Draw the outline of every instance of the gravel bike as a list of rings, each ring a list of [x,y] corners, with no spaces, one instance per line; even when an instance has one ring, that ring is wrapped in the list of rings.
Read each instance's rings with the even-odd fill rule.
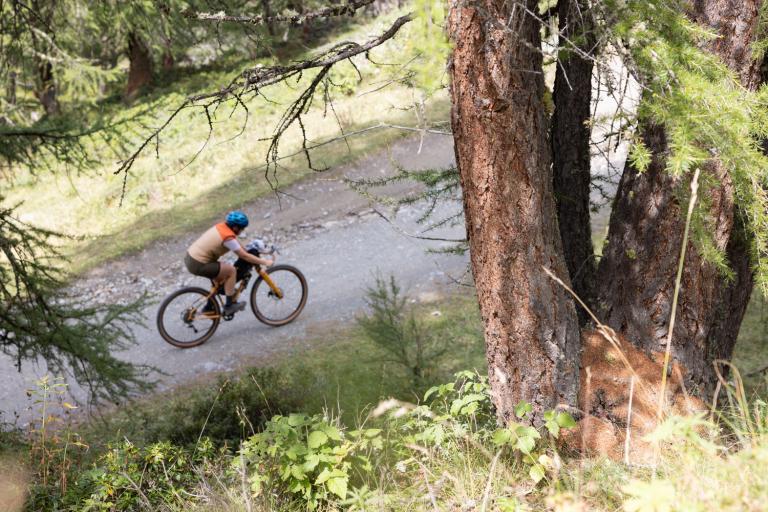
[[[307,281],[302,273],[293,266],[281,264],[263,268],[238,258],[235,264],[237,271],[234,301],[238,299],[246,290],[255,270],[258,276],[251,289],[250,296],[250,307],[257,319],[267,325],[276,327],[290,323],[298,317],[306,304],[308,291]],[[157,327],[164,340],[172,345],[182,348],[189,348],[199,346],[211,338],[222,320],[228,321],[233,319],[234,314],[228,315],[223,314],[223,286],[212,283],[210,290],[199,287],[185,287],[170,294],[161,304],[157,316]],[[245,247],[248,252],[257,256],[273,254],[280,254],[274,244],[268,249],[261,240],[255,240]]]

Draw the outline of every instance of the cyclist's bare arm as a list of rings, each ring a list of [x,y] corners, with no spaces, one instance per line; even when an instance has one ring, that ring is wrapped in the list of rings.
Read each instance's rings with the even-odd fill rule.
[[[276,254],[272,253],[271,260],[269,259],[260,258],[251,254],[246,251],[242,247],[234,252],[237,256],[246,261],[255,265],[259,265],[270,266],[275,263],[275,255]]]

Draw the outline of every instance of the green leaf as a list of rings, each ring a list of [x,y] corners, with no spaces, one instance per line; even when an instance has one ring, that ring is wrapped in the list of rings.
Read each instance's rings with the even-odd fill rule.
[[[522,419],[534,409],[530,403],[524,401],[520,401],[516,406],[514,410],[516,416],[520,419]]]
[[[529,474],[530,478],[536,483],[540,482],[545,476],[545,470],[543,466],[539,464],[536,464],[530,467]]]
[[[552,436],[556,438],[559,436],[560,427],[558,423],[558,422],[553,419],[545,421],[545,426]]]
[[[292,465],[290,466],[291,470],[291,475],[294,479],[299,480],[303,480],[307,477],[301,465]]]
[[[308,446],[312,449],[316,449],[320,447],[325,444],[328,439],[328,435],[321,431],[316,430],[310,433],[308,437]]]
[[[336,495],[341,499],[345,499],[347,494],[347,489],[348,477],[344,476],[345,477],[336,477],[332,478],[327,481],[326,486],[330,492]]]
[[[438,392],[439,391],[439,387],[437,386],[433,386],[433,387],[426,391],[426,392],[423,399],[424,402],[428,401],[429,397]]]
[[[453,401],[449,411],[451,415],[456,416],[465,404],[464,398],[460,398]]]
[[[326,482],[331,476],[331,473],[326,467],[318,476],[315,481],[315,485],[320,485]]]
[[[305,415],[301,414],[291,414],[288,418],[288,424],[293,427],[299,426],[304,424],[305,420]]]
[[[320,461],[320,456],[316,454],[309,454],[306,458],[303,467],[305,471],[311,471],[316,468]]]
[[[341,441],[342,437],[339,429],[334,426],[330,425],[322,425],[321,429],[330,439],[336,441]]]
[[[511,439],[512,435],[509,429],[499,429],[494,432],[492,436],[492,441],[496,446],[500,446],[509,443]]]
[[[569,413],[565,412],[559,412],[556,419],[558,425],[562,428],[572,428],[577,426],[577,424],[573,417]]]
[[[535,445],[535,440],[530,437],[519,437],[516,443],[516,448],[520,450],[523,454],[528,454],[534,449]]]
[[[515,430],[516,435],[520,437],[527,437],[533,439],[540,439],[541,435],[536,428],[528,426],[524,426],[520,425]]]

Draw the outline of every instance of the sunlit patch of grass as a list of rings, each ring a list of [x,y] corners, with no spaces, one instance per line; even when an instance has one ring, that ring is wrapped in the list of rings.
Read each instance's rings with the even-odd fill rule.
[[[755,290],[741,326],[733,357],[733,363],[741,371],[748,396],[768,397],[768,310],[765,299],[758,290]]]
[[[399,365],[393,362],[356,327],[349,327],[336,331],[332,330],[319,339],[308,341],[309,346],[324,348],[317,350],[300,349],[288,357],[288,367],[293,373],[299,387],[306,390],[307,411],[316,412],[328,408],[341,411],[343,421],[352,422],[381,399],[391,397],[416,403],[426,389],[412,389],[411,376]],[[449,345],[447,353],[438,361],[439,371],[426,386],[449,380],[453,373],[462,369],[485,368],[485,355],[479,311],[474,295],[456,295],[435,303],[415,305],[415,317],[435,339],[444,340]]]

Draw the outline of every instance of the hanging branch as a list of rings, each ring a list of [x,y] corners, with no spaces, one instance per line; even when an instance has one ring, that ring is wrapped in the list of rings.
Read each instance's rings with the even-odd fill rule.
[[[197,12],[189,12],[183,13],[186,17],[202,21],[229,22],[257,25],[276,23],[280,23],[301,24],[311,19],[348,15],[352,16],[360,8],[372,4],[375,0],[350,0],[348,3],[336,5],[304,13],[285,15],[266,16],[262,15],[251,16],[239,15],[227,15],[222,11],[217,13]]]
[[[239,106],[245,106],[245,97],[260,95],[263,88],[295,78],[300,79],[305,71],[319,69],[318,75],[288,108],[278,124],[268,151],[265,177],[269,180],[269,172],[276,170],[279,140],[288,128],[305,113],[322,79],[335,64],[359,55],[367,53],[395,36],[401,27],[413,19],[411,13],[398,18],[385,32],[363,44],[348,41],[339,43],[318,55],[312,58],[289,65],[259,66],[245,70],[227,85],[218,91],[191,96],[181,103],[159,127],[152,131],[129,157],[121,162],[114,175],[124,174],[122,200],[124,196],[129,172],[136,160],[146,148],[157,142],[160,133],[184,110],[190,108],[197,108],[209,112],[233,97]],[[308,148],[305,133],[302,153],[308,156]],[[213,125],[209,121],[209,134],[213,129]]]
[[[44,168],[52,169],[61,163],[65,163],[80,171],[88,169],[91,165],[100,161],[101,155],[90,151],[89,147],[98,143],[115,154],[126,149],[127,139],[123,132],[132,123],[140,124],[146,111],[142,110],[136,114],[121,120],[101,119],[84,126],[73,124],[71,119],[50,121],[46,120],[33,126],[14,126],[0,122],[0,165],[6,165],[10,168],[17,165],[31,169]]]

